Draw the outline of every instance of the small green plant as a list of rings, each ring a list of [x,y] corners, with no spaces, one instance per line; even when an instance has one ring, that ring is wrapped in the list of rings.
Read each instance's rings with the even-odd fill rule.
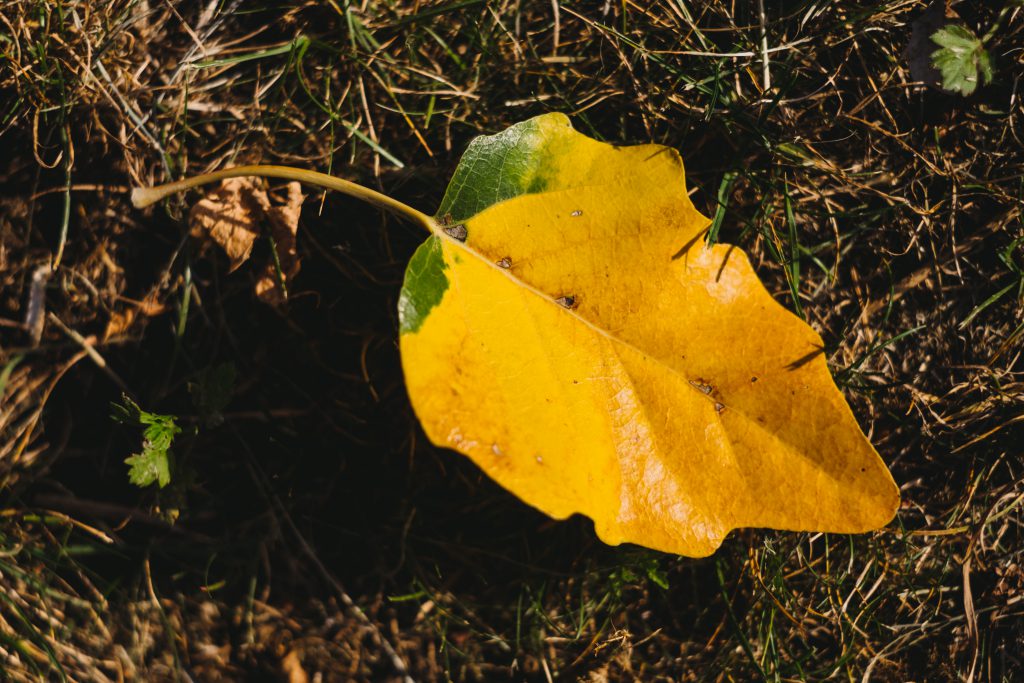
[[[143,427],[143,442],[141,452],[129,456],[124,462],[129,465],[129,481],[140,487],[146,487],[156,483],[161,489],[171,482],[174,465],[174,458],[170,449],[175,438],[182,430],[176,423],[176,416],[148,412],[142,409],[126,395],[122,395],[122,403],[111,403],[113,413],[111,418],[122,424]]]
[[[931,54],[933,64],[942,73],[944,89],[967,96],[973,93],[981,81],[987,85],[993,80],[993,70],[990,57],[982,41],[969,29],[959,24],[950,24],[936,31],[931,37],[932,41],[940,47]]]
[[[940,47],[931,53],[932,64],[941,74],[945,90],[967,96],[973,93],[980,83],[986,85],[992,82],[994,74],[992,61],[986,46],[996,33],[1012,8],[1024,6],[1024,0],[1009,0],[1004,6],[996,20],[981,39],[970,29],[960,24],[949,23],[931,34],[931,41]]]

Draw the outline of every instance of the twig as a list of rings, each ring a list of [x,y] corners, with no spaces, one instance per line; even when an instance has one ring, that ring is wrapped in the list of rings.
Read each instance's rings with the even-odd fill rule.
[[[764,6],[764,0],[758,0],[758,6],[760,29],[760,47],[762,63],[762,75],[763,91],[767,92],[771,88],[770,61],[767,40],[767,33],[766,16]]]
[[[558,0],[551,0],[551,5],[553,13],[553,40],[551,56],[556,58],[560,41],[560,6]]]
[[[10,458],[10,462],[18,462],[28,445],[48,400],[57,384],[71,368],[87,355],[86,351],[81,351],[68,360],[53,376],[43,393],[34,412],[29,420],[13,454]]]
[[[51,312],[47,314],[47,318],[56,325],[69,337],[78,344],[93,362],[110,377],[113,382],[126,394],[130,396],[134,395],[128,386],[108,365],[105,360],[93,346],[94,337],[86,338],[76,331],[69,327],[54,314]]]
[[[117,521],[116,528],[121,528],[129,521],[162,529],[170,534],[186,537],[195,542],[205,544],[214,544],[214,539],[210,536],[189,530],[148,513],[138,508],[107,502],[43,493],[32,497],[32,504],[46,509],[47,513],[62,514],[68,513]],[[114,541],[107,536],[104,541],[109,543]]]
[[[47,283],[53,271],[48,263],[36,268],[33,272],[30,283],[28,304],[24,326],[31,338],[33,347],[38,346],[43,332],[45,319],[45,296]]]
[[[55,510],[42,508],[38,511],[43,515],[47,515],[78,528],[94,536],[106,544],[112,544],[116,541],[102,530],[75,519],[66,514]]]
[[[54,187],[39,191],[30,196],[29,200],[34,201],[44,196],[56,193],[60,193],[68,191],[85,191],[102,192],[127,193],[131,191],[131,187],[124,185],[92,184],[87,183],[75,184],[69,187],[63,186]]]

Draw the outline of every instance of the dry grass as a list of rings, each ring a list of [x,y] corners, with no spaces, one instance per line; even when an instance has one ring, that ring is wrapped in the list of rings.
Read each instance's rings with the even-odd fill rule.
[[[767,3],[764,25],[753,2],[551,3],[198,2],[0,3],[0,476],[6,487],[0,539],[0,658],[14,680],[223,679],[398,679],[397,657],[415,680],[821,680],[1013,680],[1024,673],[1021,569],[1024,424],[1024,276],[1023,9],[1011,12],[991,43],[998,80],[966,100],[913,83],[901,53],[924,2]],[[127,187],[253,160],[303,165],[361,181],[429,210],[470,137],[550,109],[568,112],[580,130],[612,141],[657,141],[683,150],[697,206],[716,218],[717,238],[746,248],[769,288],[824,334],[836,376],[903,490],[904,507],[889,530],[857,538],[749,531],[734,533],[713,559],[695,561],[598,544],[585,520],[551,523],[498,489],[460,458],[425,446],[406,401],[396,360],[394,306],[403,267],[419,236],[341,197],[307,199],[299,246],[304,265],[286,308],[276,312],[253,299],[256,264],[227,275],[226,264],[196,250],[181,219],[192,197],[148,214],[128,208]],[[130,488],[122,460],[138,445],[106,415],[122,391],[198,430],[178,452],[190,477],[160,494]],[[190,401],[188,383],[223,361],[235,364],[239,378],[221,426],[209,426]],[[983,31],[998,14],[998,3],[959,3],[964,22]]]

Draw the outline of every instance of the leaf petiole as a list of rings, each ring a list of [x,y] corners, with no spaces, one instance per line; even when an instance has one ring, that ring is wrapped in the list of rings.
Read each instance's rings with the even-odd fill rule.
[[[296,181],[325,189],[338,191],[394,213],[422,226],[433,234],[440,230],[432,218],[414,208],[371,189],[337,177],[314,171],[285,166],[269,165],[244,165],[203,174],[156,186],[135,188],[130,197],[135,208],[145,208],[171,195],[203,185],[230,178],[243,177],[270,177]]]

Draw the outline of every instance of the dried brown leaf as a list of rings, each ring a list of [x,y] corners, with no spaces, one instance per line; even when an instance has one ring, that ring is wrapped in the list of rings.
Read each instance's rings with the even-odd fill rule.
[[[283,204],[273,204],[265,191],[255,180],[248,178],[237,178],[223,181],[220,187],[195,205],[190,212],[191,235],[217,244],[231,260],[229,272],[234,271],[250,257],[255,241],[259,236],[261,223],[267,222],[276,255],[272,254],[255,285],[255,292],[262,301],[271,305],[279,305],[287,299],[287,282],[299,272],[300,264],[296,247],[296,239],[299,218],[304,197],[299,183],[294,182],[287,184],[287,195]]]
[[[259,225],[270,206],[266,193],[252,178],[234,178],[223,181],[219,187],[193,206],[189,214],[190,230],[193,237],[208,239],[223,249],[231,263],[229,272],[236,269],[249,258],[254,243],[260,232]]]
[[[158,290],[154,289],[141,301],[132,301],[126,309],[113,313],[105,329],[102,337],[104,341],[122,334],[126,332],[140,315],[144,317],[153,317],[164,313],[167,309],[166,304],[159,300]]]
[[[288,683],[308,683],[309,679],[308,675],[302,666],[301,657],[297,651],[292,648],[281,661],[282,672],[287,676]]]
[[[267,212],[271,227],[271,235],[277,256],[277,265],[272,256],[255,286],[256,294],[265,302],[272,305],[278,305],[287,299],[287,283],[297,275],[302,267],[297,252],[297,239],[298,223],[304,198],[299,182],[288,183],[285,204],[271,206]]]

